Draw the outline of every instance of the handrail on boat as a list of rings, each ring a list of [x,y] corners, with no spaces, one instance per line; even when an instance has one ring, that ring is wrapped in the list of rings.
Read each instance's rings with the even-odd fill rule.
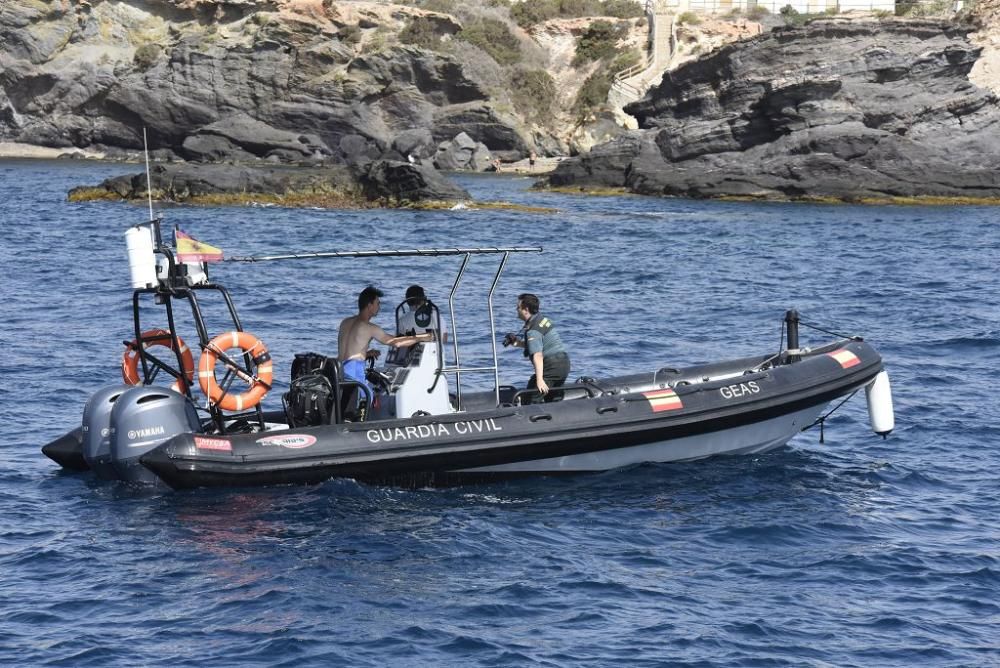
[[[568,390],[582,390],[586,392],[589,398],[606,395],[610,393],[592,382],[579,382],[572,384],[564,385],[550,388],[549,392],[556,392],[563,393]],[[537,388],[529,388],[517,391],[512,397],[510,402],[514,405],[522,405],[521,399],[525,396],[543,396]]]
[[[269,255],[228,257],[225,261],[234,262],[257,262],[306,259],[402,257],[437,257],[462,256],[463,260],[448,297],[448,305],[452,328],[450,337],[456,366],[445,368],[442,346],[438,345],[438,375],[428,392],[433,392],[439,378],[445,374],[454,374],[457,400],[457,411],[463,410],[461,373],[492,371],[494,376],[494,391],[497,404],[500,403],[499,368],[493,298],[497,285],[511,253],[543,253],[543,248],[539,246],[522,247],[479,247],[457,248],[393,249],[380,249],[349,251],[328,251],[281,253]],[[487,295],[493,363],[491,367],[462,367],[460,359],[458,324],[455,309],[455,297],[472,255],[498,255],[502,255]]]
[[[299,259],[362,258],[383,257],[432,257],[483,254],[499,254],[533,252],[543,252],[542,247],[490,247],[456,248],[402,249],[378,249],[355,251],[331,251],[286,253],[270,255],[250,256],[236,256],[228,257],[223,261],[234,262],[256,262]]]

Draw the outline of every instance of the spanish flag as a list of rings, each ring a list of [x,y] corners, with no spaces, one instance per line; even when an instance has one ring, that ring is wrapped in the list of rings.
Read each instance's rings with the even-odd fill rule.
[[[223,261],[223,251],[218,248],[194,239],[192,236],[175,227],[175,240],[177,261],[183,263],[210,262]]]
[[[643,396],[649,401],[651,408],[654,412],[659,412],[669,410],[676,410],[684,408],[680,397],[676,394],[674,389],[665,389],[643,392]]]
[[[841,365],[844,370],[852,367],[861,363],[860,359],[852,352],[846,349],[842,349],[826,354],[836,360]]]

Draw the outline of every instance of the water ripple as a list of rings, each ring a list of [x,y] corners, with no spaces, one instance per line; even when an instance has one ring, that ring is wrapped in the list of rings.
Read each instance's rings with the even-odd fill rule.
[[[1000,367],[1000,279],[995,268],[1000,236],[993,209],[829,206],[586,197],[530,191],[525,180],[472,176],[460,179],[478,198],[557,208],[560,213],[367,211],[174,207],[166,218],[231,254],[383,247],[541,244],[546,255],[512,258],[496,295],[498,327],[516,328],[511,305],[519,292],[537,292],[573,351],[574,375],[599,375],[752,354],[778,346],[781,313],[794,306],[812,324],[863,335],[884,353],[895,388],[897,431],[886,441],[869,434],[864,401],[857,397],[828,419],[822,444],[815,429],[767,456],[636,467],[599,474],[442,490],[406,491],[335,480],[311,487],[146,493],[55,470],[37,448],[79,422],[83,403],[94,390],[118,380],[122,341],[132,337],[122,230],[145,217],[142,208],[115,204],[68,205],[66,190],[122,172],[120,165],[0,160],[0,267],[4,275],[0,401],[5,427],[0,477],[0,664],[49,666],[220,665],[301,666],[827,666],[1000,665],[995,623],[1000,611],[1000,489],[996,486],[1000,414],[994,386]],[[387,290],[389,304],[418,281],[442,304],[451,288],[455,262],[377,260],[212,267],[232,292],[248,329],[267,340],[283,383],[294,352],[333,350],[338,321],[352,311],[358,288],[372,281]],[[492,357],[484,298],[495,268],[473,260],[456,300],[469,365]],[[520,357],[503,357],[502,381],[523,382],[529,371]],[[221,305],[205,304],[214,322]]]

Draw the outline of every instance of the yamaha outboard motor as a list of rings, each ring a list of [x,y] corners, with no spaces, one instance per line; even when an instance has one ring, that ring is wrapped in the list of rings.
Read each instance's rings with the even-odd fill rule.
[[[193,402],[186,397],[171,390],[150,386],[134,387],[123,393],[115,403],[111,413],[111,458],[117,477],[129,483],[151,485],[163,485],[159,478],[139,463],[139,457],[152,450],[170,438],[181,433],[200,432],[200,422]]]
[[[83,440],[83,457],[91,469],[102,479],[117,479],[118,475],[113,467],[111,453],[111,416],[113,407],[117,399],[132,386],[127,385],[115,385],[101,388],[89,398],[84,409],[82,422]]]

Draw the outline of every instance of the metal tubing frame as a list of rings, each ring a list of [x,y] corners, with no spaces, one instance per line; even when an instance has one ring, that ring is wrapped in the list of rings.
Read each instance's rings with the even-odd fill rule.
[[[455,295],[471,258],[471,253],[465,253],[464,258],[449,295],[449,310],[452,326],[453,351],[455,359],[455,367],[460,368],[458,325],[455,314],[454,301]],[[456,383],[457,403],[456,410],[460,412],[462,407],[461,377],[460,372],[455,371]]]
[[[462,411],[461,372],[494,371],[496,401],[499,406],[499,367],[493,298],[500,277],[512,252],[543,252],[542,247],[482,247],[477,248],[444,248],[392,250],[342,251],[291,253],[263,256],[241,256],[226,258],[227,262],[258,262],[297,259],[340,258],[411,257],[433,257],[463,255],[463,261],[449,295],[449,313],[452,323],[452,343],[456,366],[445,369],[442,344],[438,346],[439,364],[439,374],[456,373],[457,410]],[[454,301],[457,291],[473,254],[504,254],[492,283],[488,296],[493,362],[493,367],[462,368],[460,361],[458,329]],[[209,341],[204,325],[204,321],[193,290],[209,288],[218,290],[223,294],[237,331],[243,331],[231,299],[225,288],[220,285],[210,283],[203,286],[157,288],[135,291],[149,291],[169,296],[184,291],[191,304],[203,349]],[[170,265],[170,276],[175,275],[175,260],[169,247],[165,247],[158,241],[157,251],[166,254]],[[225,432],[221,412],[217,407],[209,407],[220,429]],[[440,311],[436,307],[438,329],[440,333]],[[251,362],[249,355],[244,355],[248,370]],[[262,422],[262,410],[258,404],[256,410]],[[136,304],[136,326],[138,335],[138,313]]]
[[[196,290],[216,290],[222,295],[236,331],[243,331],[239,317],[231,297],[225,287],[218,284],[210,283],[205,285],[191,286],[159,286],[151,288],[138,288],[133,291],[133,320],[136,339],[143,368],[143,381],[145,385],[152,382],[155,369],[162,367],[176,378],[184,377],[183,371],[178,374],[144,350],[141,338],[141,325],[139,311],[139,299],[142,294],[151,294],[161,299],[167,314],[169,332],[173,340],[175,356],[179,369],[183,369],[183,362],[177,340],[176,323],[173,310],[173,299],[186,299],[189,303],[202,351],[210,341]],[[225,433],[224,425],[225,421],[220,409],[215,405],[209,405],[209,413],[221,433]],[[160,248],[157,252],[164,253],[171,268],[170,276],[174,275],[173,269],[176,265],[171,250],[167,248]],[[263,425],[263,412],[259,403],[255,408],[259,420]],[[248,354],[244,354],[245,371],[249,369],[252,360]],[[193,382],[188,388],[187,395],[193,399]]]
[[[500,402],[499,389],[499,367],[497,351],[495,322],[494,319],[493,296],[501,274],[509,258],[509,252],[504,252],[488,294],[488,304],[491,332],[491,341],[494,367],[495,389],[496,402],[499,407]]]

